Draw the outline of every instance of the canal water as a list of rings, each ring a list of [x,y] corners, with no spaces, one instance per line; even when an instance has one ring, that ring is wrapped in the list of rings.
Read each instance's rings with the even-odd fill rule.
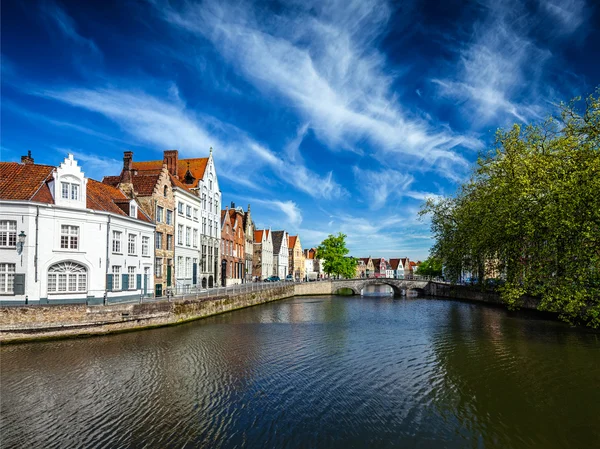
[[[356,297],[303,297],[266,304],[175,327],[105,337],[0,347],[1,448],[196,448],[562,448],[600,448],[600,333],[571,327],[533,315],[476,304],[432,299]]]

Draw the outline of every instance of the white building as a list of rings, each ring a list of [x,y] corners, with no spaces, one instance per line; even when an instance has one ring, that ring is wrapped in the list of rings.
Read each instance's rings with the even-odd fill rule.
[[[138,301],[141,295],[152,293],[154,252],[153,246],[154,226],[138,206],[137,201],[129,199],[118,189],[87,178],[70,154],[59,167],[34,164],[30,155],[22,157],[22,163],[0,163],[0,304],[42,303],[77,303],[100,304],[104,302]]]
[[[175,220],[175,262],[176,288],[177,292],[184,292],[198,285],[198,276],[199,262],[201,255],[200,249],[201,215],[200,211],[202,204],[200,198],[178,183],[174,183],[174,194],[176,207]]]
[[[173,222],[169,222],[169,215],[162,217],[162,228],[165,223],[174,227],[174,236],[166,235],[166,243],[167,251],[171,250],[168,238],[173,237],[174,242],[173,263],[175,270],[175,286],[179,290],[196,286],[211,287],[219,285],[219,251],[221,235],[220,222],[220,211],[221,195],[211,147],[209,157],[180,159],[178,150],[168,150],[164,151],[162,160],[131,162],[131,174],[127,175],[125,166],[120,177],[105,177],[105,182],[122,182],[125,175],[135,181],[142,176],[161,172],[165,166],[168,172],[173,193],[173,205],[165,205],[164,214],[172,214]],[[152,201],[162,195],[162,188],[157,191],[152,185],[151,197],[147,198]],[[133,153],[125,152],[126,158],[133,158]],[[164,195],[167,199],[168,188],[164,187]],[[163,213],[162,209],[155,217],[161,217]],[[162,257],[171,257],[163,253]]]
[[[289,263],[289,255],[288,246],[289,234],[285,231],[272,231],[273,253],[273,270],[272,274],[282,279],[285,279],[288,273]]]
[[[263,280],[273,275],[273,247],[272,232],[269,230],[256,230],[254,233],[254,246],[253,269],[253,275],[261,280]]]

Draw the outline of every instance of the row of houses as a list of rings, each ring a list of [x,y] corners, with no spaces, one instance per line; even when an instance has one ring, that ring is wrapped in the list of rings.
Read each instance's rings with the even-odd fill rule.
[[[368,278],[372,277],[379,278],[386,278],[403,279],[417,273],[420,262],[414,262],[407,258],[391,258],[387,260],[384,258],[374,258],[370,257],[357,259],[356,274],[356,278]]]
[[[163,160],[135,161],[131,151],[124,152],[122,171],[97,181],[87,177],[72,154],[58,166],[35,164],[30,152],[19,162],[0,162],[0,304],[85,302],[89,304],[123,301],[145,296],[161,297],[169,294],[265,279],[271,276],[304,278],[304,258],[299,236],[291,236],[284,230],[256,229],[249,204],[246,211],[232,203],[224,208],[211,148],[208,157],[180,159],[177,150],[164,151]]]

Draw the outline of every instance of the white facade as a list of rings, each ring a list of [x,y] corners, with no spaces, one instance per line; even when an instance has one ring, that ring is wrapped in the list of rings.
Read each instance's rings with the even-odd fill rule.
[[[197,187],[197,191],[200,202],[199,234],[200,256],[199,281],[202,287],[210,287],[220,285],[220,257],[219,252],[221,237],[220,214],[222,198],[211,150],[203,178],[198,181]]]
[[[87,180],[71,154],[53,173],[53,179],[48,185],[55,204],[39,202],[0,199],[0,285],[0,302],[4,304],[16,303],[21,304],[26,300],[31,303],[69,303],[86,302],[92,304],[101,304],[106,296],[108,301],[138,300],[145,292],[152,294],[154,250],[154,225],[137,219],[138,205],[134,200],[123,200],[123,207],[128,208],[132,217],[86,208],[87,187],[96,181]],[[16,237],[22,232],[26,235],[21,254],[17,253]],[[142,252],[142,241],[147,240],[148,244]]]
[[[200,264],[201,252],[201,243],[202,239],[201,235],[202,205],[201,198],[179,187],[174,187],[174,194],[175,204],[174,219],[175,229],[174,238],[175,242],[174,259],[176,283],[177,293],[201,284]]]
[[[289,261],[289,255],[288,246],[289,234],[285,231],[274,231],[277,232],[282,232],[283,234],[281,241],[280,248],[274,248],[273,253],[273,275],[278,276],[281,280],[285,279],[288,273]]]
[[[260,245],[260,260],[254,263],[259,263],[261,268],[260,272],[260,276],[262,280],[263,280],[273,275],[273,249],[272,234],[270,230],[261,231],[261,242],[255,242],[255,245]]]

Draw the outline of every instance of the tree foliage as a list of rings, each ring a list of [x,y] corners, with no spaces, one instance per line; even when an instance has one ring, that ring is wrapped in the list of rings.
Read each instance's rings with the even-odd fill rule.
[[[430,257],[421,263],[416,274],[423,276],[442,276],[442,262],[440,258],[434,257]]]
[[[356,260],[351,257],[346,257],[349,251],[346,247],[345,239],[347,235],[340,233],[336,235],[330,235],[318,246],[315,257],[324,260],[323,267],[325,272],[330,275],[338,275],[347,278],[354,278],[356,274]]]
[[[580,107],[580,98],[560,106],[560,113],[539,124],[525,127],[515,124],[510,130],[498,130],[494,147],[480,158],[470,180],[462,186],[454,197],[427,201],[420,214],[431,214],[431,228],[436,240],[431,253],[443,261],[446,276],[456,281],[467,270],[481,281],[490,270],[499,273],[507,280],[500,293],[510,307],[518,307],[524,294],[540,297],[540,309],[557,312],[567,322],[585,322],[594,327],[600,327],[600,90],[585,100],[585,107]]]

